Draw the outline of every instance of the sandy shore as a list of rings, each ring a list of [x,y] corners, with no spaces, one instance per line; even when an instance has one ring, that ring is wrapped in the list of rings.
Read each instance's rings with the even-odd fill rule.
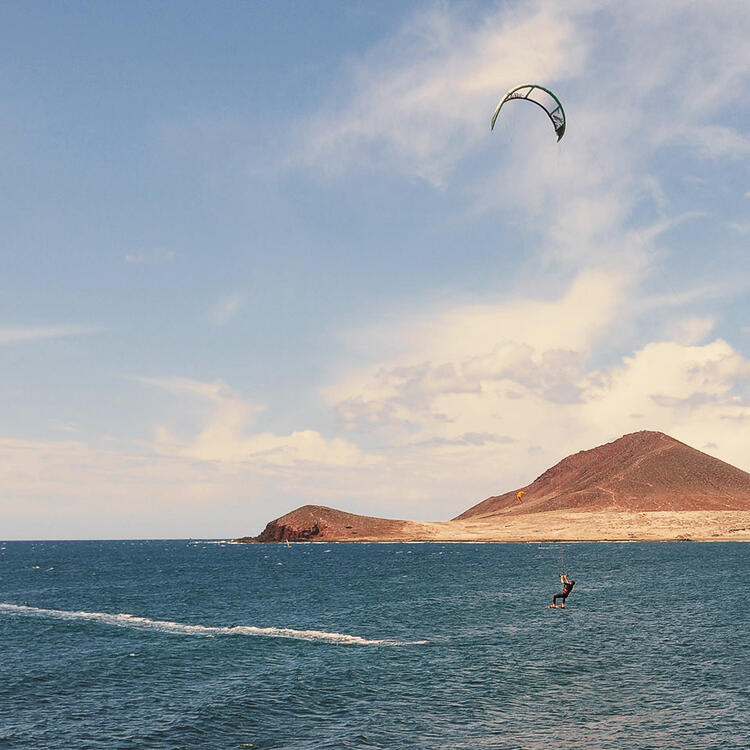
[[[401,533],[393,541],[479,541],[512,542],[576,541],[678,541],[682,540],[705,541],[750,541],[750,511],[658,511],[642,514],[633,512],[562,512],[558,511],[510,517],[497,516],[493,518],[440,522],[408,522]],[[381,537],[375,538],[359,537],[356,541],[389,541]],[[334,541],[335,537],[326,535],[325,540]]]

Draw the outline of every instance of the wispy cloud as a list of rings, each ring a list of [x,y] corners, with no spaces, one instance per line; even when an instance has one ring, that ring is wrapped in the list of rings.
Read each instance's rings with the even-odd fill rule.
[[[53,325],[49,326],[0,326],[0,344],[7,344],[30,341],[96,334],[103,332],[103,328],[87,326],[65,325]]]
[[[558,299],[521,299],[493,305],[469,305],[401,321],[396,330],[377,336],[364,331],[361,336],[368,341],[399,339],[408,347],[394,362],[379,362],[370,369],[352,374],[324,392],[348,428],[363,430],[406,430],[403,440],[455,439],[464,434],[507,434],[508,424],[491,416],[500,413],[523,420],[523,410],[533,402],[572,403],[579,402],[586,359],[621,311],[628,282],[626,277],[594,271],[581,274]]]
[[[729,280],[692,287],[678,291],[674,290],[669,292],[646,295],[637,300],[637,309],[643,312],[650,312],[663,308],[678,308],[693,304],[699,301],[706,301],[732,298],[747,291],[750,286],[750,275],[744,275],[740,273],[735,275]]]
[[[338,104],[328,104],[314,117],[307,116],[299,158],[320,171],[355,169],[392,170],[442,187],[454,177],[462,160],[483,150],[488,156],[463,188],[475,192],[476,207],[513,209],[540,227],[542,259],[581,266],[596,257],[637,270],[646,266],[653,239],[629,225],[635,208],[648,194],[660,213],[668,210],[668,200],[649,168],[649,159],[665,146],[687,148],[698,158],[748,158],[750,145],[745,134],[713,120],[745,88],[750,70],[750,54],[744,41],[750,31],[750,20],[741,3],[730,2],[719,9],[666,1],[655,13],[645,2],[606,6],[585,1],[568,3],[535,2],[520,11],[515,7],[492,8],[478,17],[444,4],[415,15],[396,35],[364,54],[350,70]],[[498,99],[512,84],[539,80],[561,93],[568,115],[568,131],[560,146],[539,136],[548,124],[540,115],[540,129],[526,128],[522,113],[514,110],[507,129],[490,136],[488,119]],[[592,33],[594,13],[598,24],[613,26],[628,45],[616,51],[602,49],[609,37]]]
[[[214,306],[210,312],[210,316],[213,323],[217,326],[221,326],[226,324],[234,318],[240,311],[245,301],[245,295],[234,293],[222,297]]]
[[[688,316],[671,324],[668,329],[669,338],[684,346],[689,346],[699,344],[707,338],[714,328],[715,324],[715,320],[713,316]]]
[[[217,506],[231,507],[239,495],[246,499],[245,513],[258,515],[257,498],[264,496],[264,479],[256,473],[218,472],[214,465],[183,457],[163,456],[127,443],[115,449],[82,440],[20,440],[0,436],[0,463],[3,467],[3,491],[0,497],[0,509],[6,533],[12,528],[18,538],[89,538],[94,527],[101,538],[143,537],[145,528],[162,537],[189,536],[198,532],[210,536],[245,533],[245,528],[217,517]],[[259,531],[265,514],[261,511],[248,530]]]
[[[56,431],[62,432],[73,433],[78,433],[81,431],[81,427],[79,423],[71,421],[66,422],[53,420],[55,421],[50,422],[50,428]]]
[[[602,9],[598,3],[584,2],[559,3],[542,1],[529,4],[522,12],[512,7],[488,10],[479,17],[442,5],[414,15],[397,34],[361,56],[344,84],[344,103],[323,110],[307,126],[306,154],[314,164],[334,156],[338,167],[366,164],[411,171],[426,179],[440,182],[448,169],[488,135],[488,119],[497,100],[510,86],[523,82],[559,83],[571,97],[570,133],[575,133],[587,119],[611,141],[613,128],[622,133],[648,125],[648,135],[655,143],[688,139],[707,156],[747,156],[749,143],[743,133],[710,120],[718,108],[735,100],[750,75],[750,55],[744,43],[750,24],[742,2],[725,2],[720,8],[664,2],[657,12],[646,3],[627,3]],[[628,39],[627,52],[609,60],[601,71],[591,69],[591,57],[606,40],[592,33],[592,13],[602,14],[599,23],[617,25],[619,38]],[[584,98],[578,97],[579,77],[585,72]],[[691,128],[680,127],[689,120]]]
[[[137,378],[140,382],[165,389],[176,395],[182,395],[209,401],[214,407],[207,421],[196,434],[185,437],[177,437],[168,426],[160,425],[156,431],[155,450],[162,455],[228,464],[243,464],[257,471],[275,472],[281,467],[290,467],[302,463],[311,468],[318,466],[348,466],[367,463],[368,459],[354,444],[339,438],[327,438],[317,431],[310,429],[297,430],[287,435],[280,435],[270,432],[253,432],[250,428],[254,419],[264,406],[250,402],[241,394],[222,382],[208,383],[182,378]]]
[[[348,101],[334,110],[322,111],[307,124],[304,144],[298,157],[327,170],[358,166],[397,169],[439,185],[456,163],[488,135],[490,114],[500,96],[515,83],[528,79],[555,82],[563,69],[568,76],[581,69],[585,55],[585,35],[573,36],[574,28],[569,19],[550,6],[542,6],[521,15],[511,11],[492,11],[479,20],[464,16],[458,9],[442,6],[414,16],[397,35],[367,53],[350,73]]]
[[[712,159],[725,158],[738,161],[746,159],[750,154],[750,137],[734,129],[721,125],[706,125],[701,127],[693,128],[688,132],[684,134],[684,140],[702,156]]]

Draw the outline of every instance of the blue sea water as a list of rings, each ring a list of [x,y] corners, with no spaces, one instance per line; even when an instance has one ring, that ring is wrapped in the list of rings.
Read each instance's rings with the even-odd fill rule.
[[[564,561],[576,584],[565,611],[544,608],[559,587],[560,548],[553,544],[338,544],[248,545],[176,541],[0,542],[0,748],[549,748],[750,748],[749,714],[750,570],[747,545],[726,543],[578,544],[564,546]]]

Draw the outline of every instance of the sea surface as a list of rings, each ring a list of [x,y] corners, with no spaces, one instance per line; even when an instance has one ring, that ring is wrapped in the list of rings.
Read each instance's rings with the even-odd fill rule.
[[[328,544],[248,545],[187,541],[0,542],[0,748],[452,748],[750,748],[750,545],[738,543],[426,544]],[[565,610],[545,609],[559,585],[561,566],[577,581]]]

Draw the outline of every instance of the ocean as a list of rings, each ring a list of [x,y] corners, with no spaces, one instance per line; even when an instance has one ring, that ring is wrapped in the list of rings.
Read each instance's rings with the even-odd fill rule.
[[[190,541],[0,542],[0,748],[305,748],[749,748],[750,664],[750,546],[741,543],[417,544],[333,544],[247,545]],[[576,582],[565,610],[545,609],[559,586],[561,565]]]

